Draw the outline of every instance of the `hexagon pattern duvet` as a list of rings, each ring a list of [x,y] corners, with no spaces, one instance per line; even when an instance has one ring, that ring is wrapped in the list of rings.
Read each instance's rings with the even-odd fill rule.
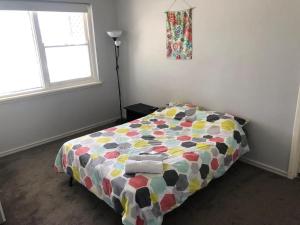
[[[176,114],[176,110],[165,115],[156,112],[140,119],[88,135],[69,141],[63,145],[58,154],[55,163],[55,167],[58,172],[64,172],[71,176],[99,198],[103,200],[118,213],[122,214],[122,221],[124,225],[161,225],[163,220],[163,215],[182,204],[189,196],[208,185],[212,179],[222,176],[238,158],[249,150],[245,134],[241,126],[235,118],[229,115],[215,112],[197,110],[195,121],[188,121],[181,117],[169,117],[168,115]],[[165,154],[169,157],[163,161],[164,174],[148,174],[144,173],[126,174],[124,167],[129,155],[141,152]]]

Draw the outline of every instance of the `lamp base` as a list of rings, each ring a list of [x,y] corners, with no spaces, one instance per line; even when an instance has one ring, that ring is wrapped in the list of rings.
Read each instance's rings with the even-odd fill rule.
[[[117,120],[116,123],[118,124],[122,124],[128,122],[126,118],[121,118]]]

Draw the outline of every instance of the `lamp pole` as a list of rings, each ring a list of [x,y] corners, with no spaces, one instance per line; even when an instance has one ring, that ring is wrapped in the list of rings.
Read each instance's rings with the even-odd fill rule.
[[[120,118],[120,122],[123,122],[122,104],[122,99],[120,83],[119,72],[119,54],[121,42],[121,41],[117,39],[120,38],[122,34],[122,30],[114,30],[110,31],[107,31],[108,36],[109,36],[113,39],[114,43],[115,58],[116,66],[117,79],[118,85],[119,102]]]
[[[121,121],[121,123],[123,119],[122,106],[122,98],[120,85],[119,70],[119,51],[121,42],[116,40],[118,39],[117,38],[113,38],[114,42],[115,58],[116,65],[116,69],[118,85],[119,102],[119,106]]]

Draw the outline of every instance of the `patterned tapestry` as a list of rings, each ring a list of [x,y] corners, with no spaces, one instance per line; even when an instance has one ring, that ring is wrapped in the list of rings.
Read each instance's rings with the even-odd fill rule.
[[[172,11],[166,12],[167,16],[167,58],[179,60],[187,60],[192,59],[192,8],[187,10],[177,11]]]

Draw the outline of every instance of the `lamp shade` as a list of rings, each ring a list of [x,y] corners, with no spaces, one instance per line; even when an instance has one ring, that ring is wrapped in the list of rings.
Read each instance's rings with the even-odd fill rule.
[[[122,35],[122,31],[120,30],[115,30],[111,31],[107,31],[107,34],[112,38],[118,38]]]

